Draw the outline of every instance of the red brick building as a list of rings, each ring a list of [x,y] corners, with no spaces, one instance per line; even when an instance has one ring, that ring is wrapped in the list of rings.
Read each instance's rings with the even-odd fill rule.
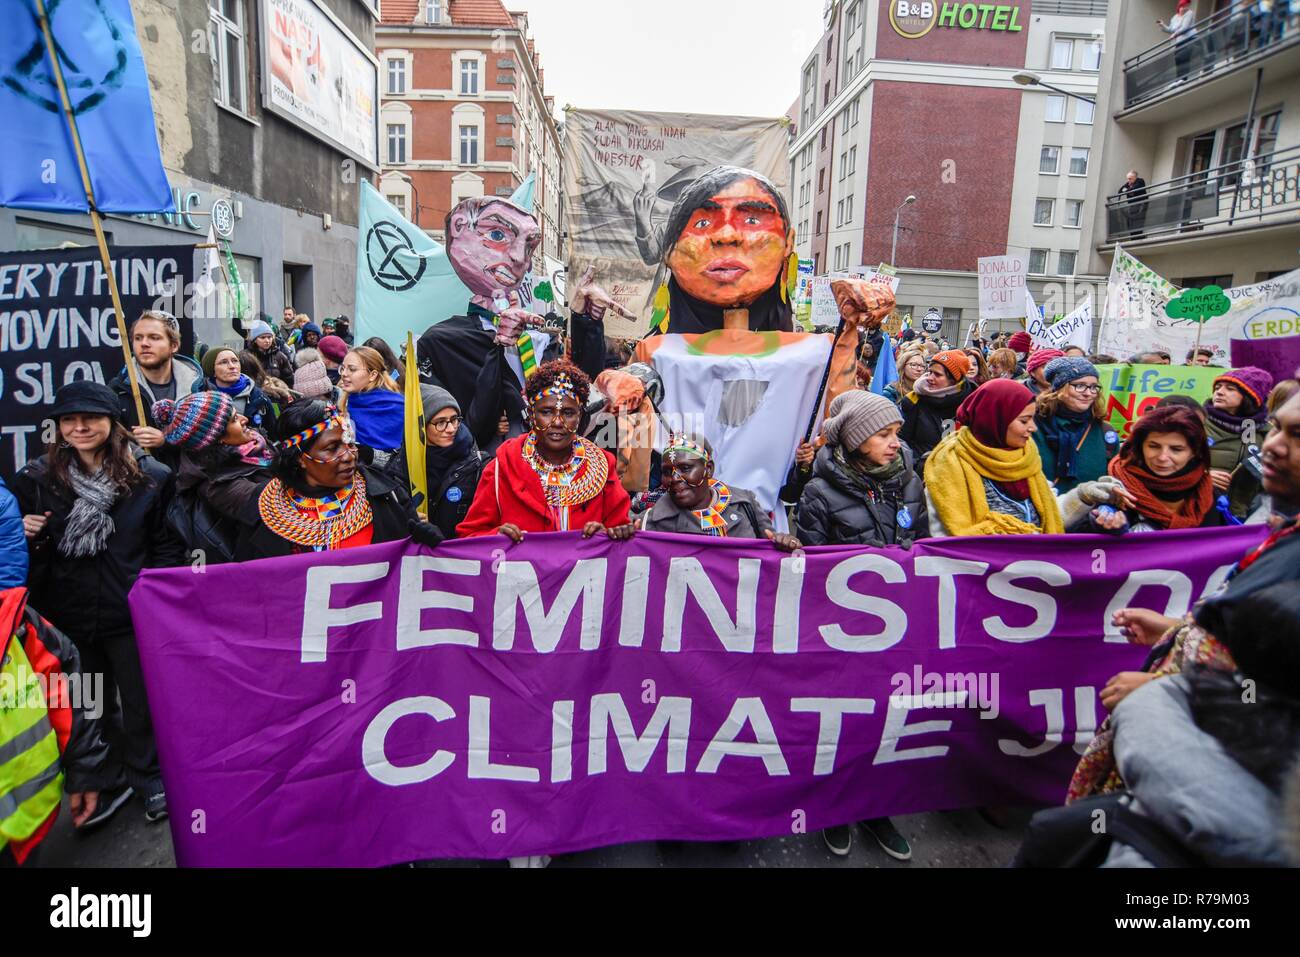
[[[381,0],[381,21],[376,27],[376,54],[380,63],[381,112],[379,125],[381,172],[378,189],[410,219],[441,240],[448,210],[467,196],[510,195],[532,171],[536,173],[535,212],[544,233],[540,251],[557,258],[560,246],[560,151],[552,98],[545,95],[540,57],[528,35],[527,13],[508,11],[499,0]]]

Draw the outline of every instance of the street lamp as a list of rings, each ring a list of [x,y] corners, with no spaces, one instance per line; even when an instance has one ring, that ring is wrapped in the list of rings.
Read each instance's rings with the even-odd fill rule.
[[[916,202],[917,197],[914,195],[908,195],[904,201],[897,207],[893,230],[893,236],[890,261],[891,266],[896,265],[896,252],[900,218],[902,210],[907,206]]]
[[[1038,74],[1026,71],[1022,71],[1012,75],[1012,80],[1020,86],[1040,86],[1066,96],[1075,98],[1095,105],[1096,98],[1072,92],[1045,82]]]
[[[418,192],[413,180],[409,175],[399,173],[399,178],[411,188],[414,198],[414,223],[419,229],[419,220],[420,206]]]

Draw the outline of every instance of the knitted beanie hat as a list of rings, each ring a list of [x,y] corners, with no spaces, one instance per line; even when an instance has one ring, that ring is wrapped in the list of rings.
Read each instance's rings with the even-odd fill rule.
[[[191,451],[203,449],[219,441],[225,432],[235,412],[234,404],[228,396],[218,390],[188,394],[179,400],[161,399],[152,406],[152,413],[168,445]]]
[[[328,371],[322,360],[317,359],[306,363],[295,371],[293,389],[305,398],[318,398],[326,396],[332,392],[333,386],[328,376]]]
[[[1007,347],[1022,355],[1028,354],[1032,348],[1033,342],[1031,335],[1026,331],[1022,330],[1011,336],[1007,343]]]
[[[215,378],[215,364],[219,356],[225,352],[231,352],[238,358],[238,351],[228,346],[213,346],[206,350],[203,355],[200,362],[204,376],[209,379]]]
[[[860,390],[850,390],[839,395],[831,403],[828,417],[823,424],[823,432],[828,442],[839,445],[848,450],[855,450],[874,434],[892,424],[902,422],[902,416],[898,406],[883,396]]]
[[[936,354],[928,360],[931,364],[938,363],[948,371],[955,383],[960,384],[970,372],[972,360],[962,352],[957,350],[945,350]]]
[[[1054,390],[1059,390],[1069,383],[1088,376],[1099,377],[1099,373],[1095,366],[1084,357],[1062,357],[1051,360],[1044,369],[1044,374]]]
[[[1063,351],[1056,349],[1039,349],[1031,354],[1026,362],[1026,371],[1031,374],[1038,369],[1042,368],[1052,361],[1056,359],[1064,357]]]
[[[458,416],[462,413],[459,404],[452,394],[442,387],[421,383],[420,388],[423,410],[427,419],[443,409],[450,408],[454,409]]]
[[[259,337],[263,335],[274,335],[274,331],[269,324],[261,320],[257,320],[251,323],[247,333],[247,340],[251,342]]]
[[[1214,385],[1222,381],[1233,385],[1254,401],[1256,408],[1264,406],[1275,382],[1270,373],[1258,367],[1247,366],[1228,371],[1214,380]]]
[[[340,364],[348,352],[348,346],[341,337],[331,335],[322,337],[316,346],[323,356]]]

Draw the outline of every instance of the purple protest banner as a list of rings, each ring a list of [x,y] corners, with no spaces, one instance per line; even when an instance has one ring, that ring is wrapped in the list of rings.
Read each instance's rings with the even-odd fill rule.
[[[237,565],[145,571],[132,591],[131,602],[161,758],[177,861],[184,866],[377,866],[431,858],[498,859],[651,839],[719,840],[790,834],[866,818],[984,804],[1061,802],[1074,764],[1103,716],[1097,693],[1116,672],[1140,668],[1147,650],[1128,644],[1108,626],[1112,611],[1133,604],[1177,615],[1224,580],[1232,564],[1265,534],[1261,526],[1125,536],[1020,536],[926,540],[909,551],[835,546],[785,556],[766,544],[648,533],[624,542],[535,533],[515,547],[498,537],[449,542],[433,550],[405,542]]]

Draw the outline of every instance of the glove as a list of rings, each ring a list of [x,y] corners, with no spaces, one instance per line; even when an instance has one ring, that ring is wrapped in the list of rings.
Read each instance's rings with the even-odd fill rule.
[[[1111,499],[1111,488],[1115,485],[1120,483],[1112,476],[1103,476],[1094,481],[1083,482],[1078,485],[1076,489],[1080,499],[1088,506],[1096,506],[1109,503]]]
[[[410,536],[416,543],[430,547],[435,547],[445,540],[445,536],[439,527],[430,522],[418,519],[411,519],[408,524],[408,529]]]

